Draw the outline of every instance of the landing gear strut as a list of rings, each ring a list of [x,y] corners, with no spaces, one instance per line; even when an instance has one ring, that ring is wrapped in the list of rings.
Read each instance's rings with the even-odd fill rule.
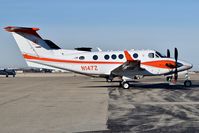
[[[169,82],[171,82],[173,77],[172,76],[168,76],[167,78],[166,76],[166,80]]]

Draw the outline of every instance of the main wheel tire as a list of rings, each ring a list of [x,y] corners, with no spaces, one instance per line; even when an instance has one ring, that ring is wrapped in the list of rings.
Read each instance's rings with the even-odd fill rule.
[[[185,87],[189,87],[192,86],[192,82],[190,80],[186,80],[185,82],[184,80],[184,85]]]
[[[130,85],[128,82],[124,82],[123,81],[122,86],[124,89],[129,89]]]
[[[6,74],[6,77],[8,77],[8,74]]]

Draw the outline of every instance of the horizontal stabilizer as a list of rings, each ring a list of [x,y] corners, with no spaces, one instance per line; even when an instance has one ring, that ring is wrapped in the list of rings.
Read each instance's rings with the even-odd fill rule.
[[[31,34],[41,38],[37,33],[36,31],[40,30],[38,29],[40,28],[34,28],[22,27],[8,26],[9,27],[5,27],[4,29],[9,32],[17,32]]]

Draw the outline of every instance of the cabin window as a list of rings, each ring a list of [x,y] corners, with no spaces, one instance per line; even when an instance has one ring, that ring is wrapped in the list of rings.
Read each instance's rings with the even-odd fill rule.
[[[119,56],[119,59],[123,59],[124,57],[124,55],[123,54],[119,54],[118,58]]]
[[[80,56],[79,59],[80,60],[84,60],[86,58],[84,56]]]
[[[154,58],[154,53],[149,53],[148,56],[150,58]]]
[[[133,56],[134,58],[138,58],[138,54],[136,53],[134,53]]]
[[[97,54],[96,56],[95,54],[93,57],[93,60],[97,60],[98,58]]]
[[[110,57],[109,55],[105,55],[104,57],[107,61]]]
[[[114,53],[111,57],[112,59],[116,59],[117,57]]]

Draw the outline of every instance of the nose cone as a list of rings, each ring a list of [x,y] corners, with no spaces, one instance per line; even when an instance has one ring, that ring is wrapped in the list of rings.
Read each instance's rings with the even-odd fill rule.
[[[188,70],[192,68],[194,66],[192,64],[182,61],[178,62],[182,64],[181,68],[184,72],[184,70]]]
[[[184,62],[183,66],[184,64],[184,66],[187,70],[192,68],[194,66],[192,64],[185,62]]]

